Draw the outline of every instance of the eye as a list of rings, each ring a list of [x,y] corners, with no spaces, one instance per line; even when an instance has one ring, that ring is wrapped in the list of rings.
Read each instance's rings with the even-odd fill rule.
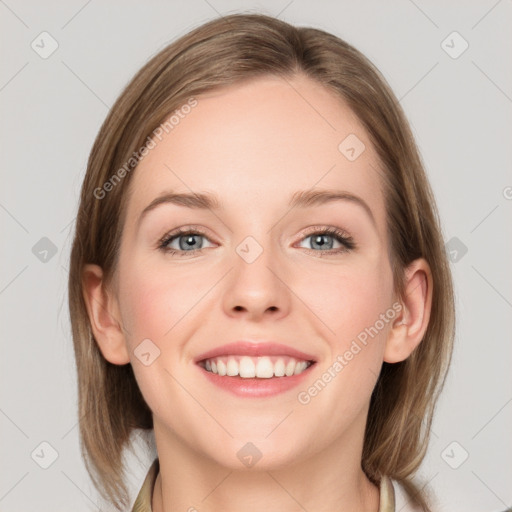
[[[311,239],[310,244],[312,248],[307,248],[308,252],[332,254],[337,254],[347,252],[356,248],[356,245],[352,237],[347,234],[343,231],[337,228],[326,228],[322,229],[316,228],[311,228],[313,229],[303,240]],[[335,242],[342,246],[334,249]],[[318,255],[322,256],[325,254],[320,254]]]
[[[175,255],[184,256],[188,253],[193,253],[201,251],[204,247],[200,240],[202,238],[207,239],[206,234],[200,230],[187,228],[186,229],[180,228],[165,235],[159,242],[159,249],[167,253]]]
[[[311,239],[311,244],[312,248],[305,248],[309,252],[314,253],[320,256],[337,254],[347,252],[356,248],[353,238],[338,228],[322,228],[314,227],[309,229],[309,234],[301,240]],[[164,252],[172,255],[185,256],[189,253],[196,253],[200,252],[205,248],[200,241],[201,238],[209,240],[204,232],[197,228],[179,228],[165,235],[158,243],[158,248]],[[333,247],[336,243],[340,244],[337,248]]]

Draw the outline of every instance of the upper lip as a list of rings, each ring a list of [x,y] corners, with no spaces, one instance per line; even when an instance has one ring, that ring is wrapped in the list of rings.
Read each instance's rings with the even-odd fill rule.
[[[298,350],[286,345],[280,343],[270,342],[235,341],[212,349],[202,354],[195,358],[195,363],[208,359],[222,356],[237,355],[243,356],[244,355],[256,357],[260,356],[277,355],[287,356],[306,361],[315,361],[315,358],[311,355]]]

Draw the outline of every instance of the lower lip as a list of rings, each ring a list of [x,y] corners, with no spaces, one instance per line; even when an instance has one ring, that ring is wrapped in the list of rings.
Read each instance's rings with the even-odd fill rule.
[[[210,382],[223,389],[237,396],[244,397],[267,397],[274,396],[287,391],[299,385],[309,374],[315,363],[314,363],[300,374],[287,377],[257,378],[243,378],[239,376],[223,376],[210,372],[199,366],[198,367],[202,373]]]

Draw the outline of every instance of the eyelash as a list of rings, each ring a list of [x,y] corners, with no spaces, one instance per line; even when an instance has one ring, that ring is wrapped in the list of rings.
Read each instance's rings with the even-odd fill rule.
[[[327,228],[322,228],[314,227],[309,229],[307,233],[301,240],[301,241],[313,235],[325,235],[332,236],[345,247],[326,251],[322,251],[310,249],[304,249],[308,253],[313,253],[317,256],[324,257],[348,252],[357,248],[353,238],[340,229],[331,227]],[[178,228],[178,229],[165,235],[158,243],[158,249],[162,250],[165,254],[176,255],[182,257],[192,253],[201,253],[204,249],[195,249],[188,251],[170,249],[167,245],[176,238],[186,235],[200,235],[208,238],[206,233],[200,229],[196,228]]]

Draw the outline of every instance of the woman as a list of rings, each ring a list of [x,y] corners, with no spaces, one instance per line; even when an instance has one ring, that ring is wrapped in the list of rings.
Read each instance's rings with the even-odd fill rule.
[[[80,430],[84,461],[99,491],[121,510],[129,505],[121,458],[133,429],[154,429],[157,453],[132,510],[292,510],[395,511],[395,500],[405,499],[409,510],[431,510],[428,499],[411,480],[426,451],[433,410],[449,364],[454,334],[453,289],[435,202],[406,118],[384,78],[360,52],[335,36],[313,28],[298,28],[268,16],[237,14],[203,24],[161,51],[137,73],[112,108],[92,148],[82,189],[71,258],[69,298],[79,385]]]

